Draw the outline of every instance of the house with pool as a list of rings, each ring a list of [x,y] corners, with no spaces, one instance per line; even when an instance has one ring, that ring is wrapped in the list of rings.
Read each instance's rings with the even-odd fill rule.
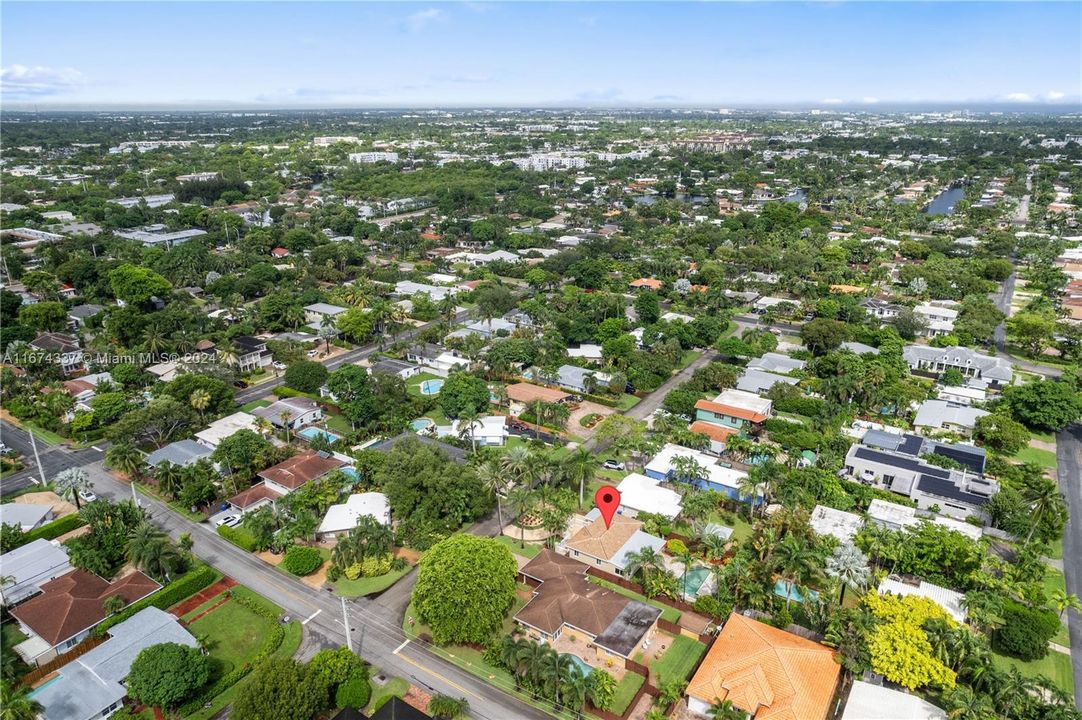
[[[753,499],[742,494],[740,487],[748,473],[719,464],[718,459],[710,454],[668,442],[645,466],[645,475],[656,480],[672,482],[678,481],[687,482],[702,489],[714,490],[740,502],[761,502],[764,497],[759,492]],[[697,477],[686,477],[682,475],[695,465]]]
[[[647,646],[656,632],[660,609],[628,597],[590,581],[587,575],[588,565],[546,548],[521,569],[521,576],[527,583],[536,586],[532,598],[514,617],[531,638],[550,645],[559,652],[577,659],[585,676],[592,668],[621,667],[641,649]]]

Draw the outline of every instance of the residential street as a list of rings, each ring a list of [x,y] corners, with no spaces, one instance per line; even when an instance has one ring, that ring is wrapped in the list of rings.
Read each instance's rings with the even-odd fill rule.
[[[1074,423],[1056,435],[1058,476],[1060,486],[1066,496],[1069,507],[1069,519],[1065,532],[1063,544],[1064,568],[1067,592],[1082,597],[1082,423]],[[1068,613],[1070,644],[1072,658],[1076,704],[1082,708],[1082,614],[1070,609]]]
[[[22,454],[26,467],[22,470],[4,479],[0,484],[0,495],[7,495],[40,481],[39,474],[29,434],[26,430],[4,421],[0,421],[0,441]],[[51,479],[62,470],[83,465],[101,459],[103,452],[90,448],[73,452],[64,446],[49,444],[39,437],[36,442],[41,464],[47,479]],[[97,445],[103,449],[107,443]]]
[[[347,602],[355,651],[385,673],[405,678],[427,690],[465,698],[470,702],[470,717],[503,720],[511,718],[546,718],[546,714],[521,702],[484,681],[457,668],[413,641],[408,642],[401,628],[401,617],[416,578],[416,570],[378,599],[359,599]],[[205,524],[197,524],[177,514],[156,499],[140,495],[140,503],[150,514],[154,522],[175,538],[188,531],[194,540],[194,552],[205,561],[284,608],[290,616],[304,621],[306,633],[319,635],[327,645],[345,645],[341,601],[332,593],[313,589],[234,546]],[[131,486],[115,479],[103,469],[99,461],[83,467],[91,475],[96,494],[116,501],[131,498]],[[474,530],[483,533],[491,531],[486,521]]]
[[[629,417],[639,420],[645,419],[661,406],[666,395],[678,385],[689,380],[695,370],[708,364],[717,357],[716,351],[707,349],[690,364],[677,373],[624,414]]]

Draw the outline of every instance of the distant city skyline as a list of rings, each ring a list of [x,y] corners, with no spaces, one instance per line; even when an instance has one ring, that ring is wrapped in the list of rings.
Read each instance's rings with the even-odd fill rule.
[[[7,109],[192,107],[229,109],[517,106],[624,106],[867,108],[997,106],[1076,112],[1082,102],[1082,4],[1076,3],[426,3],[3,3],[1,96]]]

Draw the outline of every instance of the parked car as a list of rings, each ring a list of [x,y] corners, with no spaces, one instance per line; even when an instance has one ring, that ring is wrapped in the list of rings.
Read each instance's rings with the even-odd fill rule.
[[[97,498],[95,493],[88,489],[81,489],[77,492],[82,502],[94,502]]]
[[[235,527],[240,524],[242,519],[240,515],[232,514],[234,515],[228,515],[218,519],[215,526],[222,527],[220,526]]]
[[[273,367],[278,370],[285,370],[287,367],[285,363],[279,362],[274,362]]]
[[[618,461],[614,459],[609,459],[603,462],[603,469],[622,471],[625,469],[625,463]]]
[[[307,352],[307,357],[312,358],[316,357],[318,353],[318,349],[312,349]]]

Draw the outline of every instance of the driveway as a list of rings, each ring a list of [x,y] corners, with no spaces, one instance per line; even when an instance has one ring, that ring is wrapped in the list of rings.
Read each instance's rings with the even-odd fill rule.
[[[592,428],[587,428],[582,425],[580,421],[589,415],[594,414],[605,416],[614,414],[618,411],[614,408],[590,401],[583,401],[571,414],[565,428],[567,433],[585,438],[591,438],[594,434],[596,430],[596,425]]]
[[[707,365],[718,357],[717,352],[713,350],[705,350],[703,354],[686,367],[673,376],[661,386],[649,394],[631,409],[624,413],[629,417],[639,420],[645,419],[661,406],[666,395],[679,385],[689,380],[696,370]]]

